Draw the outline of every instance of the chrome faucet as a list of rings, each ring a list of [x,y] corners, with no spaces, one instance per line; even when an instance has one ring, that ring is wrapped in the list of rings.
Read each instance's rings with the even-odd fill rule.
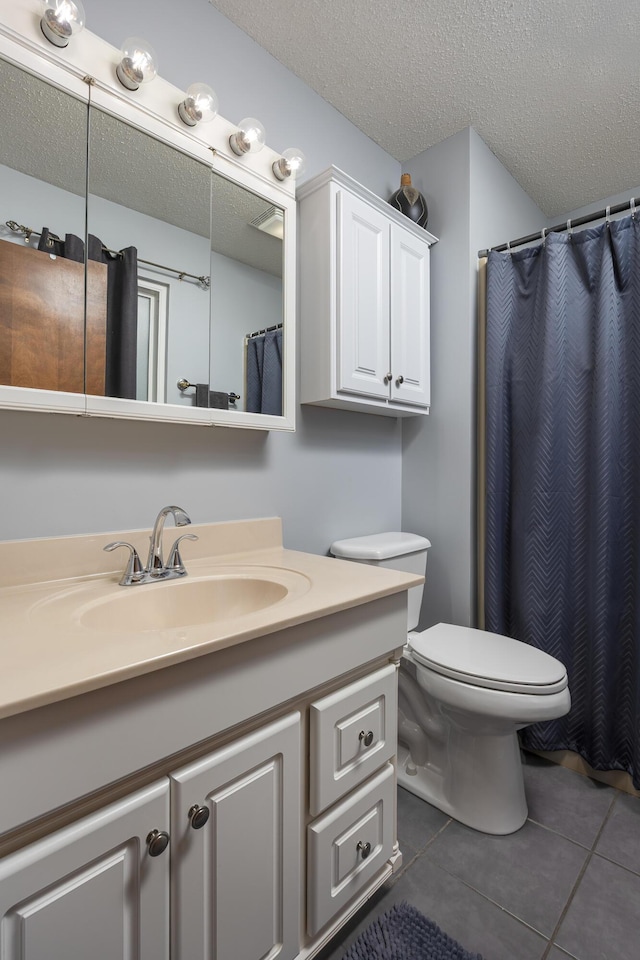
[[[172,546],[166,566],[163,559],[162,546],[162,537],[165,521],[169,514],[173,515],[176,526],[181,527],[191,523],[189,516],[180,506],[168,505],[161,509],[156,519],[151,536],[147,565],[143,567],[136,549],[130,543],[123,541],[112,542],[102,549],[109,552],[119,547],[127,547],[130,551],[128,563],[119,585],[135,585],[173,579],[188,575],[180,554],[179,545],[182,540],[199,540],[196,535],[188,534],[178,537]]]

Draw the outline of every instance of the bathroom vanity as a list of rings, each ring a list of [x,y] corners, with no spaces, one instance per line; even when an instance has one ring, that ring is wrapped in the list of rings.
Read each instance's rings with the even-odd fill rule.
[[[407,589],[422,582],[420,577],[283,549],[279,519],[191,526],[200,539],[185,546],[184,560],[190,574],[183,581],[119,587],[120,559],[102,551],[114,534],[0,543],[0,635],[3,669],[0,679],[0,925],[3,960],[61,960],[91,955],[151,960],[311,958],[398,865],[395,768],[397,666],[406,634]],[[142,551],[150,531],[130,531],[124,536]]]

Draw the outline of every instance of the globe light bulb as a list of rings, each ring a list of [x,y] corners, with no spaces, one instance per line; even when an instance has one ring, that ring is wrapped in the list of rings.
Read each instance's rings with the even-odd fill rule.
[[[127,89],[136,90],[142,83],[146,83],[154,79],[157,74],[157,57],[151,46],[145,41],[138,38],[132,37],[125,40],[121,47],[122,58],[116,69],[116,73],[119,80]]]
[[[218,112],[218,98],[212,88],[203,83],[195,83],[188,88],[185,99],[178,106],[178,114],[185,124],[193,126],[200,122],[209,122],[214,119]]]
[[[66,47],[71,37],[81,31],[85,25],[85,12],[81,0],[44,0],[44,13],[40,21],[41,29],[45,37],[53,44],[59,47]]]
[[[238,130],[230,136],[229,143],[233,152],[239,156],[249,153],[256,153],[260,151],[264,145],[266,136],[265,129],[258,119],[252,118],[245,118],[238,126]]]
[[[274,175],[277,179],[282,181],[288,178],[295,179],[301,175],[306,168],[306,159],[302,151],[297,148],[292,147],[285,150],[280,158],[273,163],[272,167]]]

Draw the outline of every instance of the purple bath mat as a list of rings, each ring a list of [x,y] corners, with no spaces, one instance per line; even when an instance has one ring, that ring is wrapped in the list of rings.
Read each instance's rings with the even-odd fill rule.
[[[354,942],[345,954],[343,960],[483,960],[479,953],[469,952],[445,933],[441,931],[437,925],[408,903],[401,903],[393,906],[390,910],[373,921],[369,926]]]

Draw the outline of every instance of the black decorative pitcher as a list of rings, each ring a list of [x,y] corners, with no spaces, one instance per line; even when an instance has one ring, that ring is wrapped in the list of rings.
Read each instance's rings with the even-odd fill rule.
[[[426,201],[424,197],[416,188],[411,185],[411,174],[401,174],[401,187],[392,194],[388,201],[388,203],[397,209],[420,226],[426,228],[428,220],[428,210]]]

